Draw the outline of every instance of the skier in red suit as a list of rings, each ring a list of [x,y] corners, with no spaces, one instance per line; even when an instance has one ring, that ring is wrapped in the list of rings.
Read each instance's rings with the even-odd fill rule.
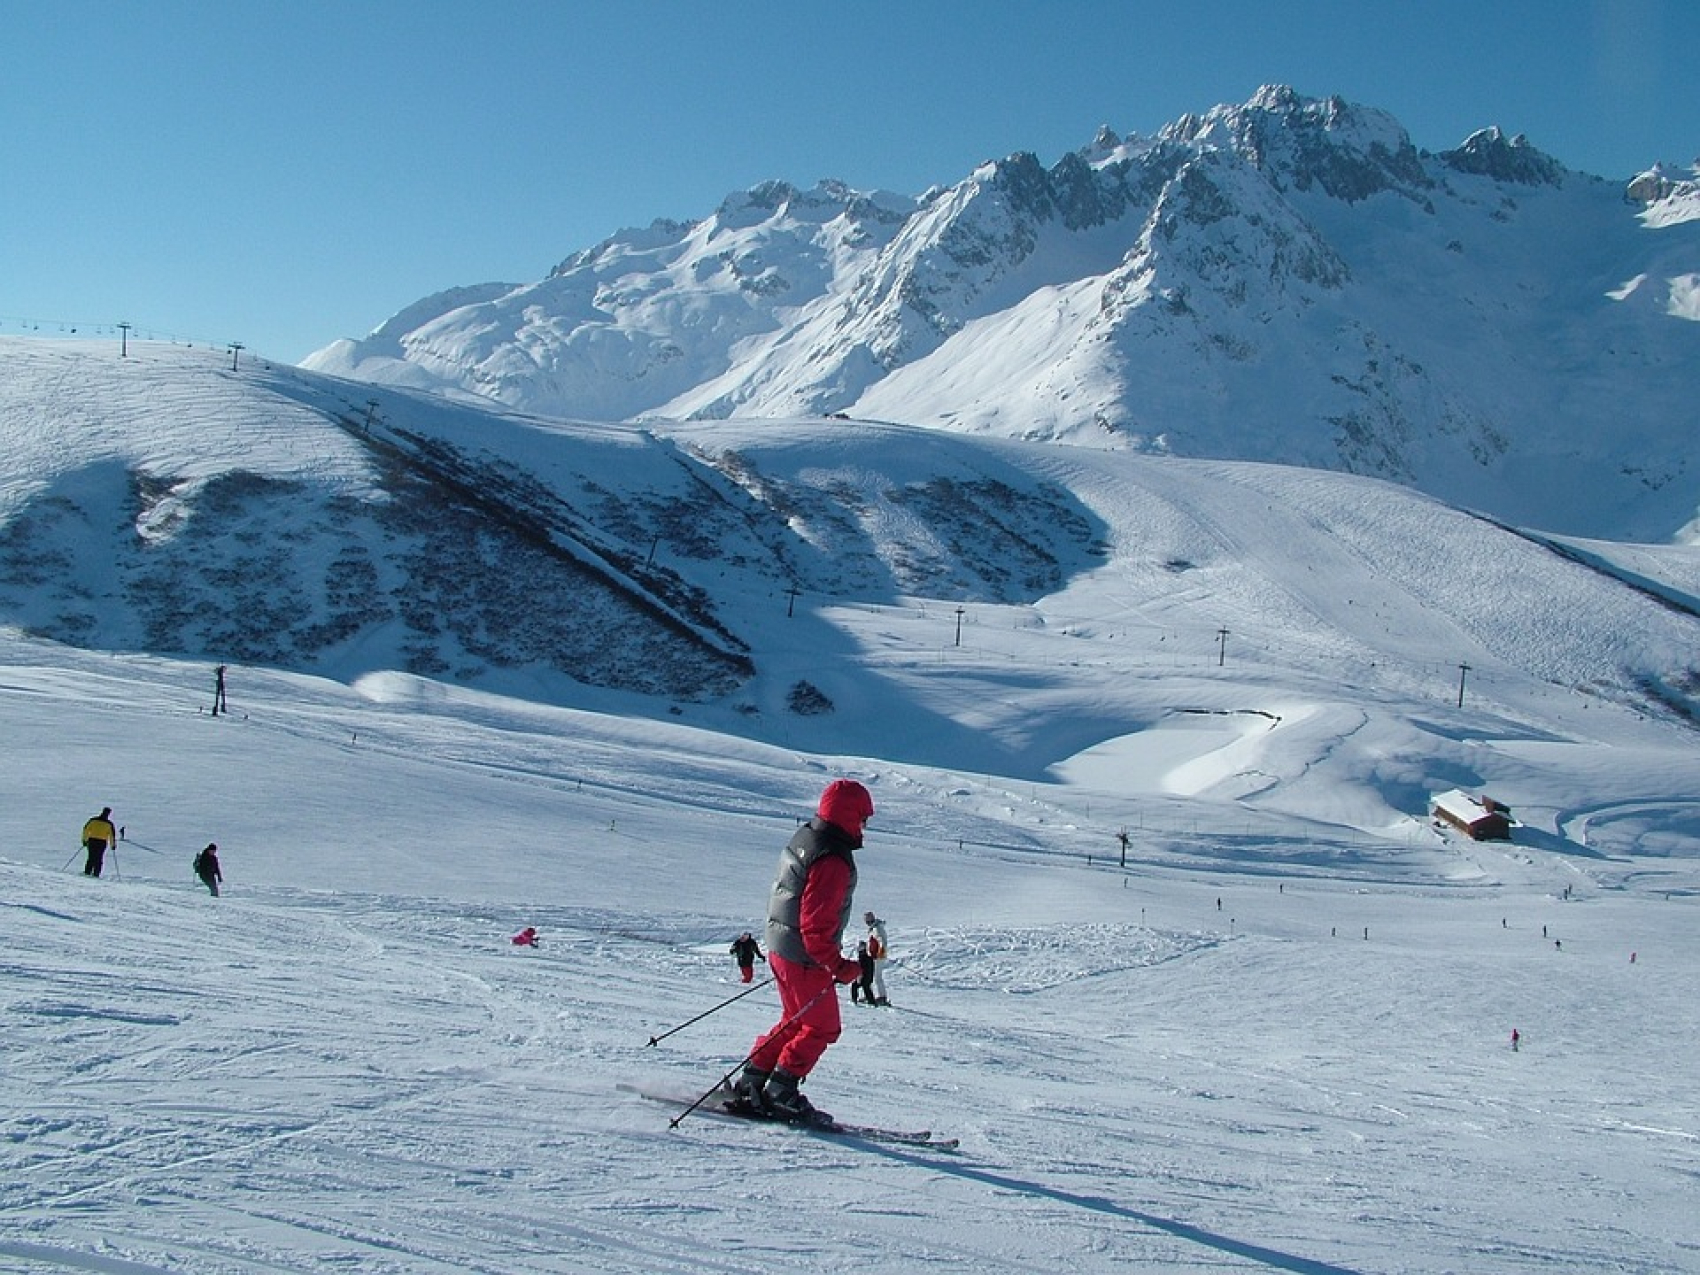
[[[841,953],[843,934],[851,913],[856,874],[854,851],[861,847],[863,827],[875,810],[868,790],[855,780],[837,779],[822,792],[815,817],[799,829],[783,851],[770,900],[766,934],[769,964],[780,992],[782,1019],[757,1041],[734,1087],[739,1101],[792,1123],[831,1119],[815,1109],[797,1087],[843,1030],[835,983],[849,984],[860,978],[860,965]]]

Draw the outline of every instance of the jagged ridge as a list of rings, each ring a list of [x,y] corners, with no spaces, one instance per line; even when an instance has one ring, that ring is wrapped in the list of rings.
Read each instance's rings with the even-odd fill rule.
[[[1657,540],[1681,532],[1700,503],[1681,421],[1700,387],[1700,247],[1687,183],[1655,171],[1624,187],[1572,172],[1521,137],[1487,127],[1442,154],[1423,153],[1385,111],[1272,85],[1242,104],[1182,117],[1147,139],[1107,130],[1048,168],[1030,153],[986,163],[960,183],[911,199],[824,182],[810,191],[774,181],[730,197],[709,218],[620,233],[524,287],[441,295],[366,340],[329,346],[308,365],[344,375],[486,396],[529,411],[606,420],[847,415],[1027,438],[1301,464],[1383,476],[1550,531]]]

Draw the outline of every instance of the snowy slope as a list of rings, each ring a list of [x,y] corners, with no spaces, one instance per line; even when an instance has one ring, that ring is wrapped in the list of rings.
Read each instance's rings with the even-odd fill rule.
[[[1337,653],[1290,631],[1292,678],[1207,660],[1110,665],[1084,632],[1076,660],[1034,662],[1041,638],[978,623],[970,676],[946,677],[956,647],[935,651],[927,707],[887,721],[894,741],[935,715],[973,721],[994,685],[1026,695],[1032,716],[1101,713],[1135,680],[1190,704],[1213,684],[1224,702],[1279,714],[1175,714],[1040,779],[762,745],[688,726],[533,705],[391,673],[346,685],[257,669],[235,670],[229,716],[208,717],[205,665],[77,650],[0,632],[0,730],[15,751],[0,780],[0,990],[9,1026],[0,1047],[0,1258],[9,1271],[242,1272],[336,1268],[375,1272],[1033,1271],[1527,1272],[1700,1271],[1691,1210],[1700,1099],[1692,1078],[1700,812],[1692,793],[1692,736],[1566,690],[1515,729],[1501,708],[1343,686],[1320,702]],[[767,988],[650,1047],[645,1042],[739,992],[725,946],[759,919],[776,850],[829,776],[847,771],[876,794],[858,899],[889,919],[892,1010],[856,1010],[809,1085],[816,1102],[847,1117],[936,1127],[964,1140],[957,1155],[872,1148],[690,1117],[616,1091],[622,1081],[695,1095],[733,1065],[775,1011]],[[1528,821],[1509,847],[1461,843],[1352,799],[1370,777],[1399,802],[1471,768]],[[893,612],[844,608],[831,620],[873,683],[914,660]],[[103,880],[77,875],[76,827],[107,803],[128,834]],[[1106,635],[1130,624],[1125,593],[1070,589],[1075,624]],[[1398,593],[1371,570],[1331,563],[1343,595],[1391,608]],[[211,900],[188,875],[193,850],[218,840],[228,889]],[[1415,731],[1432,745],[1402,779],[1376,759]],[[1227,789],[1255,774],[1278,800],[1238,800]],[[526,923],[543,931],[536,952],[507,942]]]
[[[488,1272],[921,1271],[1660,1272],[1700,1271],[1694,1216],[1700,808],[1693,779],[1697,568],[1692,548],[1531,537],[1380,481],[1309,470],[1087,450],[834,420],[661,422],[640,430],[520,416],[188,350],[0,341],[0,731],[11,764],[0,770],[0,1265],[22,1272]],[[828,1111],[961,1137],[957,1154],[864,1147],[677,1113],[619,1091],[623,1082],[694,1096],[735,1065],[776,1009],[766,988],[649,1047],[648,1041],[737,993],[726,945],[761,919],[776,852],[832,775],[862,778],[876,799],[857,899],[890,922],[892,1010],[853,1010],[809,1088]],[[1458,786],[1508,802],[1519,821],[1510,845],[1466,843],[1428,819],[1431,794]],[[105,804],[127,832],[106,877],[80,876],[76,829]],[[552,622],[587,655],[527,654],[509,632]],[[189,876],[193,853],[220,844],[228,890],[214,901]],[[228,663],[229,714],[210,716],[213,663]],[[481,592],[512,573],[525,609]],[[544,934],[536,952],[507,942],[526,923]]]
[[[1346,680],[1356,693],[1446,696],[1466,662],[1476,690],[1515,719],[1547,715],[1551,696],[1579,694],[1681,720],[1694,711],[1693,615],[1632,572],[1461,513],[1392,485],[1313,471],[1102,452],[836,421],[662,423],[642,431],[500,414],[255,363],[236,372],[205,353],[145,344],[127,361],[78,344],[0,341],[0,427],[16,438],[0,552],[0,619],[64,643],[296,669],[348,681],[393,670],[558,704],[670,717],[767,741],[1037,776],[1070,755],[1194,705],[1246,708],[1211,678],[1219,628],[1230,628],[1236,666],[1287,685],[1317,681],[1316,652],[1329,652],[1324,687]],[[1034,712],[1056,667],[1084,663],[1126,673],[1085,712]],[[893,640],[875,679],[844,632],[845,617],[873,616]],[[984,683],[971,719],[931,710],[939,677]],[[1114,597],[1115,625],[1096,619],[1103,597]],[[1151,666],[1174,670],[1158,688],[1141,676]]]
[[[1248,101],[1181,118],[1150,138],[1101,134],[1050,167],[1018,153],[913,200],[826,183],[808,192],[776,181],[730,197],[708,218],[619,233],[532,285],[453,291],[417,304],[365,339],[340,341],[306,360],[308,368],[364,380],[485,396],[529,412],[597,419],[855,416],[971,433],[1223,459],[1260,460],[1380,476],[1516,523],[1574,535],[1646,541],[1686,536],[1700,502],[1685,425],[1697,396],[1699,260],[1693,174],[1655,167],[1626,184],[1572,172],[1521,138],[1486,128],[1441,155],[1418,152],[1396,120],[1377,109],[1268,86]]]

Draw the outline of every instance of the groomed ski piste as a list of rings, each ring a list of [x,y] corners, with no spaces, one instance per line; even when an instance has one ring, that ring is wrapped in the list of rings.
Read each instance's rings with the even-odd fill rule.
[[[841,600],[747,624],[760,664],[831,649],[847,750],[735,734],[692,717],[618,711],[618,696],[546,705],[388,670],[332,677],[233,665],[227,715],[211,717],[212,662],[75,648],[0,629],[0,1268],[32,1273],[549,1272],[1283,1271],[1300,1273],[1699,1272],[1700,1094],[1692,1055],[1700,1019],[1700,803],[1693,727],[1589,684],[1696,631],[1693,620],[1584,567],[1414,495],[1335,476],[1049,451],[1043,464],[1089,495],[1113,534],[1106,559],[1033,607],[975,607],[956,643],[953,602]],[[619,1085],[700,1094],[731,1069],[777,1010],[768,988],[650,1046],[647,1041],[743,990],[726,947],[760,922],[779,849],[831,777],[864,781],[876,799],[855,899],[890,926],[889,1009],[843,1008],[845,1032],[807,1084],[813,1101],[843,1119],[960,1138],[955,1153],[827,1139],[776,1126],[671,1115]],[[1428,818],[1429,792],[1457,785],[1503,799],[1519,819],[1511,843],[1472,843]],[[1154,518],[1180,512],[1210,533],[1231,570],[1144,572]],[[1691,552],[1594,544],[1589,553],[1692,598]],[[77,830],[106,804],[126,833],[101,880],[82,877]],[[1438,544],[1471,546],[1467,576],[1504,585],[1492,604],[1434,586]],[[189,867],[207,840],[219,843],[226,895],[211,899]],[[825,436],[800,427],[789,446],[832,462]],[[536,950],[508,942],[526,924],[541,933]]]

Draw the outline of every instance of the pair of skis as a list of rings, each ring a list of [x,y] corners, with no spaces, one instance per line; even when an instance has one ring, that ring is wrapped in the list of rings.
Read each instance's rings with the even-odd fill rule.
[[[695,1110],[711,1117],[778,1125],[820,1135],[859,1141],[920,1147],[938,1151],[955,1151],[959,1145],[959,1139],[939,1137],[929,1130],[900,1130],[828,1119],[803,1123],[792,1123],[738,1100],[731,1089],[722,1087],[695,1105]],[[617,1088],[645,1099],[683,1109],[691,1108],[695,1100],[670,1093],[622,1083]]]

